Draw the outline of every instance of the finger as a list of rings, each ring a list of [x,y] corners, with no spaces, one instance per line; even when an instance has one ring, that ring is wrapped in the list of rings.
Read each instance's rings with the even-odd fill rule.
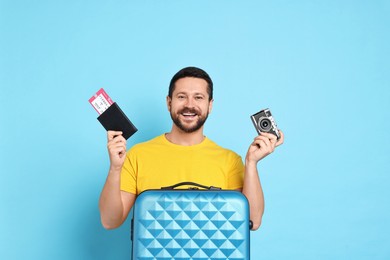
[[[126,139],[121,135],[118,135],[114,137],[113,140],[114,141],[120,143],[118,142],[125,143],[126,143]]]
[[[278,140],[278,138],[275,134],[269,133],[267,133],[261,132],[261,136],[265,136],[270,139],[271,143],[273,147],[274,148],[283,143],[283,139],[281,142],[279,142],[280,138]]]
[[[122,154],[126,152],[126,147],[122,146],[119,146],[115,148],[115,152],[119,153],[117,154]]]
[[[109,140],[107,144],[108,146],[114,144],[124,144],[122,145],[126,146],[126,139],[121,135],[117,135],[119,136],[115,136],[113,139]]]
[[[274,139],[277,140],[277,136],[274,134],[273,133],[261,132],[260,135],[263,136],[264,136],[270,139]]]
[[[107,138],[109,142],[111,140],[116,136],[122,135],[122,131],[116,131],[111,130],[107,131]]]
[[[114,155],[118,155],[120,157],[122,157],[120,156],[126,153],[126,147],[122,146],[113,146],[115,147],[110,147],[110,154]]]
[[[125,142],[109,142],[108,146],[107,144],[109,150],[110,148],[111,150],[116,148],[121,147],[125,149],[126,149],[126,145]]]
[[[122,143],[112,143],[110,144],[109,144],[107,148],[108,148],[108,151],[110,155],[112,155],[116,154],[120,151],[121,152],[126,151],[126,145]]]
[[[262,138],[256,138],[254,142],[259,148],[264,149],[268,149],[271,145],[270,140],[268,138],[264,137]]]
[[[272,146],[275,147],[275,146],[277,142],[277,136],[273,134],[271,134],[269,138],[270,141]]]
[[[261,140],[265,141],[270,142],[271,136],[267,135],[268,136],[265,136],[261,134],[262,135],[257,136],[254,140],[256,141],[257,140]]]
[[[110,147],[114,148],[115,147],[126,147],[126,142],[125,140],[121,140],[121,139],[118,141],[114,139],[115,140],[113,140],[109,142],[108,142],[107,146]]]
[[[276,144],[276,146],[278,146],[282,144],[283,144],[284,140],[284,134],[280,129],[279,131],[280,137]]]
[[[275,147],[274,143],[270,142],[272,141],[266,137],[261,138],[263,139],[258,138],[256,141],[257,144],[260,150],[267,154],[269,154],[273,152],[275,148]]]

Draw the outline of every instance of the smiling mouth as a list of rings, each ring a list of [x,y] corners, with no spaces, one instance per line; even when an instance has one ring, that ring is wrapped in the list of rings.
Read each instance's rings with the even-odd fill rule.
[[[184,116],[187,117],[193,117],[197,115],[196,113],[180,113]]]
[[[194,109],[190,109],[186,108],[182,110],[181,109],[180,113],[184,118],[191,119],[197,116],[198,114],[198,112]]]

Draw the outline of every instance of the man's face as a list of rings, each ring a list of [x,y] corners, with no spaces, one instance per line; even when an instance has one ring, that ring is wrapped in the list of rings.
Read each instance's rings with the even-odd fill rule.
[[[191,77],[185,77],[187,78],[182,78],[176,81],[174,90],[171,99],[168,95],[167,100],[168,109],[175,125],[184,132],[191,133],[200,129],[204,124],[212,107],[212,100],[209,102],[209,95],[207,91],[208,84],[205,80]]]

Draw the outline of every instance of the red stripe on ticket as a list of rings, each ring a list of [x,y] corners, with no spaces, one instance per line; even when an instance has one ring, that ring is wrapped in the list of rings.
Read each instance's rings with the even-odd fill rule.
[[[89,101],[90,103],[99,114],[100,115],[101,114],[109,107],[114,103],[102,87],[94,96],[89,99]]]

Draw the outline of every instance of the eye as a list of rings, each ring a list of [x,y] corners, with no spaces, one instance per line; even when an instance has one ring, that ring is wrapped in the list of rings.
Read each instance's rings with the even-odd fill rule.
[[[180,99],[184,99],[186,97],[183,95],[178,95],[177,98]]]
[[[203,96],[196,96],[195,99],[198,100],[202,100],[203,98]]]

